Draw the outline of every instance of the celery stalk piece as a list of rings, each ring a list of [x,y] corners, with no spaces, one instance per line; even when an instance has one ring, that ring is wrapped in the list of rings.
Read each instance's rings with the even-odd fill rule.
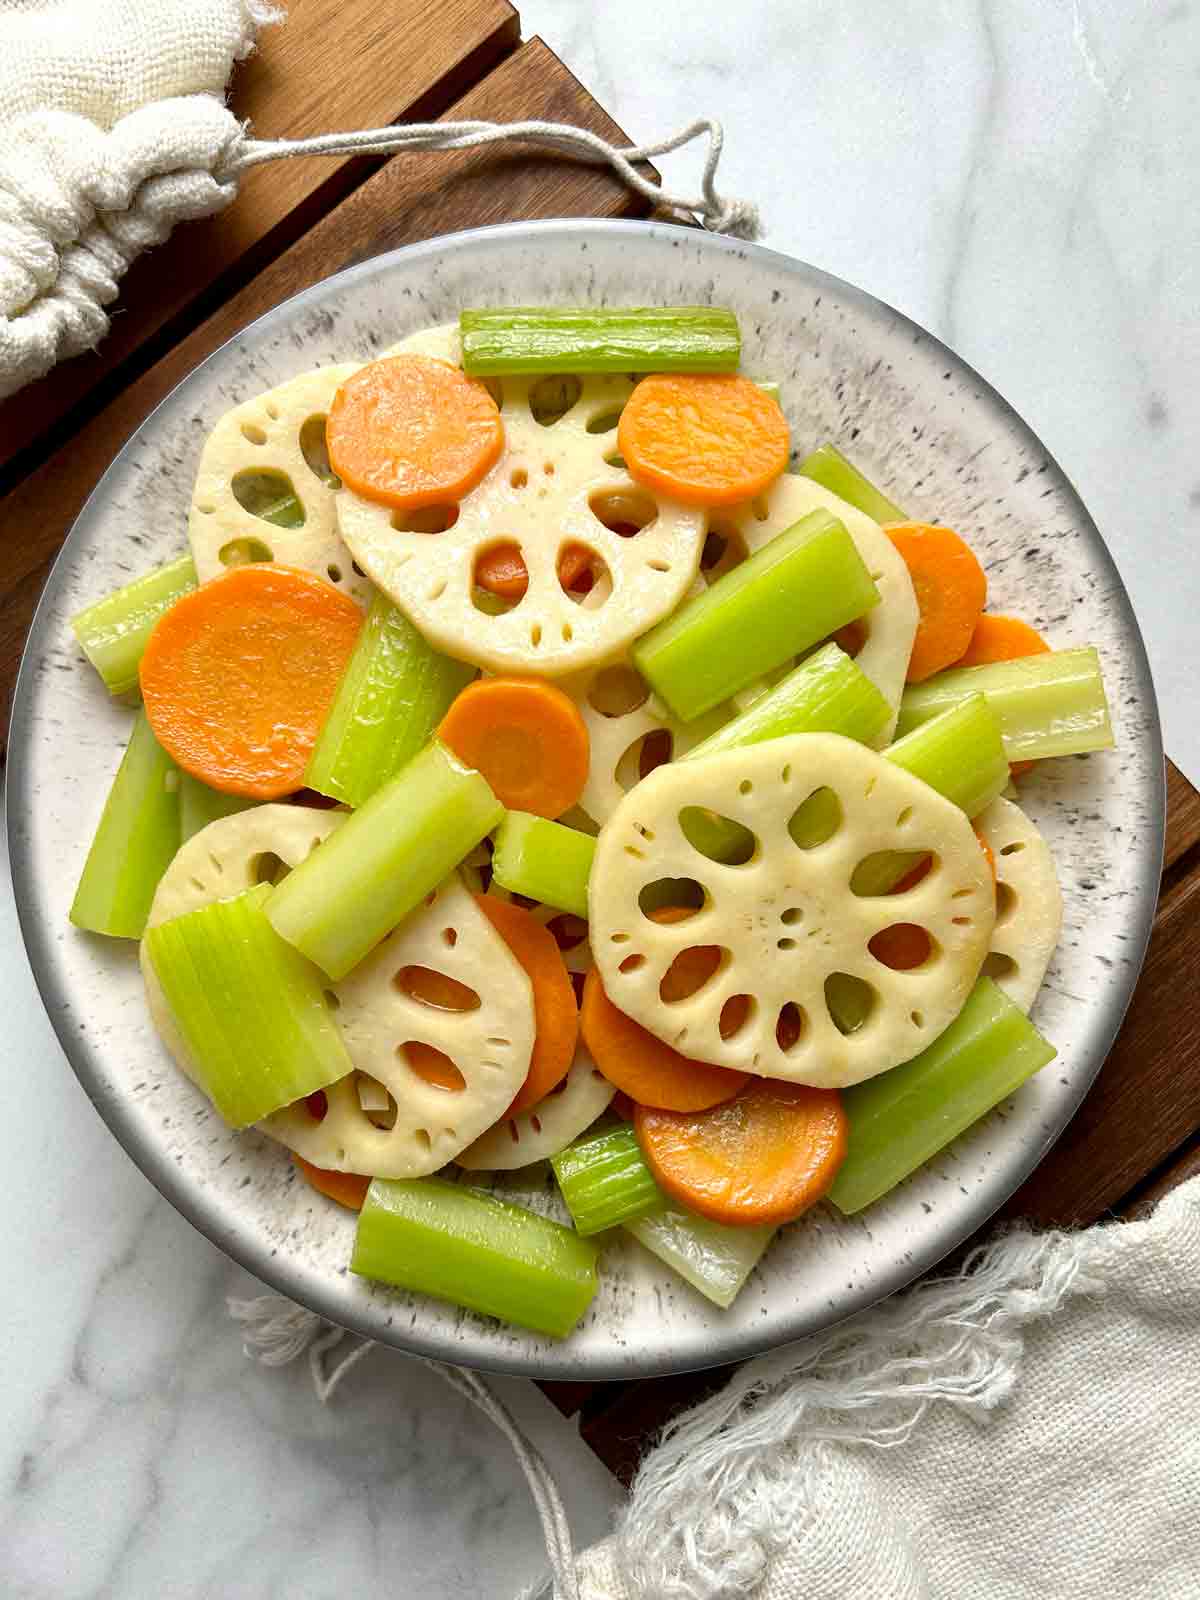
[[[144,709],[137,715],[130,741],[110,790],[69,912],[70,920],[78,928],[115,937],[137,939],[142,936],[156,888],[181,843],[177,767],[156,741]]]
[[[596,1247],[565,1226],[482,1191],[433,1177],[410,1180],[373,1180],[360,1216],[350,1269],[358,1275],[422,1293],[559,1339],[570,1333],[588,1307],[597,1288]]]
[[[751,705],[679,759],[688,760],[798,732],[832,732],[866,743],[886,724],[891,710],[875,685],[836,644],[828,642]]]
[[[843,1104],[849,1120],[849,1151],[827,1197],[844,1214],[855,1214],[881,1197],[1014,1091],[1058,1054],[1015,1004],[989,978],[980,978],[956,1020],[929,1046],[917,1056],[887,1072],[843,1091]]]
[[[799,465],[798,472],[823,486],[879,523],[907,521],[906,513],[879,490],[834,446],[827,444],[813,452]]]
[[[648,1167],[632,1127],[625,1125],[581,1137],[550,1160],[577,1232],[585,1237],[665,1207],[666,1202]]]
[[[460,313],[460,330],[464,371],[479,376],[512,374],[630,372],[712,372],[737,370],[740,358],[740,335],[736,315],[724,307],[684,307],[664,308],[624,307],[593,309],[572,307],[467,309]]]
[[[1080,754],[1111,747],[1114,742],[1098,655],[1094,647],[1084,647],[973,667],[950,669],[904,690],[897,731],[904,734],[973,693],[983,693],[999,719],[1007,759],[1014,761]]]
[[[82,650],[103,681],[110,694],[121,695],[137,689],[139,666],[148,636],[161,615],[183,595],[196,587],[196,571],[190,554],[142,576],[78,613],[70,623]]]
[[[338,981],[435,888],[504,817],[504,809],[481,774],[465,766],[441,744],[434,740],[399,773],[380,788],[278,886],[267,908],[267,917],[278,933]]]
[[[445,656],[432,647],[406,616],[383,595],[376,595],[310,759],[304,783],[321,794],[359,808],[381,785],[393,777],[425,745],[458,693],[475,676],[476,668]]]
[[[904,735],[883,751],[885,757],[931,786],[974,819],[1008,786],[1010,772],[999,720],[986,696],[977,693],[965,697]]]
[[[186,772],[179,772],[179,808],[180,844],[184,843],[210,823],[224,817],[238,813],[259,803],[255,800],[242,796],[223,793],[211,788]]]
[[[879,593],[844,525],[824,511],[814,511],[780,534],[648,632],[632,647],[634,665],[681,721],[692,720],[878,604]]]
[[[502,888],[586,919],[588,915],[588,880],[595,851],[595,838],[563,824],[524,812],[508,811],[495,835],[492,863],[493,878]]]
[[[320,973],[272,930],[263,909],[272,892],[270,884],[260,884],[231,899],[214,902],[152,927],[145,936],[145,948],[198,1079],[224,1118],[235,1128],[245,1127],[349,1074],[354,1067],[323,993]]]
[[[773,1226],[731,1228],[684,1211],[669,1209],[636,1218],[623,1224],[629,1233],[709,1300],[724,1309],[731,1305],[777,1231]]]

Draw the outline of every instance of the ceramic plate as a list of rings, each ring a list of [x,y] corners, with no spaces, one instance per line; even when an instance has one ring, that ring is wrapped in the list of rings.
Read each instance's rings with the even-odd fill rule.
[[[1163,762],[1151,679],[1138,630],[1116,568],[1083,505],[1039,440],[973,370],[906,318],[846,284],[770,251],[670,226],[578,221],[471,231],[383,256],[330,278],[264,316],[184,380],[122,449],[77,521],[50,579],[32,630],[15,699],[9,771],[9,824],[16,897],[35,976],[68,1058],[112,1131],[159,1189],[216,1244],[275,1288],[358,1333],[416,1352],[486,1369],[553,1378],[640,1377],[738,1359],[818,1329],[898,1288],[975,1230],[1042,1158],[1073,1113],[1109,1050],[1139,970],[1155,904],[1163,836]],[[1016,1096],[884,1201],[851,1221],[821,1209],[778,1237],[731,1311],[718,1312],[629,1240],[606,1248],[601,1287],[586,1322],[562,1345],[360,1281],[347,1271],[354,1220],[298,1181],[284,1151],[261,1136],[231,1133],[170,1062],[149,1025],[133,946],[80,934],[66,920],[73,889],[129,728],[129,711],[112,705],[77,651],[67,621],[79,608],[183,549],[189,489],[204,436],[226,408],[313,366],[361,358],[470,304],[525,303],[727,303],[740,315],[746,373],[778,380],[798,451],[831,439],[913,513],[960,529],[988,569],[991,608],[1025,615],[1059,648],[1094,642],[1102,657],[1119,742],[1115,753],[1045,763],[1023,788],[1023,801],[1051,840],[1066,896],[1063,938],[1033,1016],[1060,1056]],[[505,1188],[544,1210],[557,1204],[542,1173]]]

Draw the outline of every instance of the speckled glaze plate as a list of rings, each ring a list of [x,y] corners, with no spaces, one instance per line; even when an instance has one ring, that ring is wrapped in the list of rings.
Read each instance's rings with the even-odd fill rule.
[[[32,630],[17,689],[10,750],[8,812],[15,891],[30,958],[48,1011],[74,1069],[118,1140],[162,1192],[215,1243],[272,1286],[355,1332],[408,1350],[486,1369],[550,1378],[627,1379],[739,1359],[818,1329],[897,1289],[967,1237],[1040,1161],[1079,1104],[1109,1049],[1137,978],[1155,903],[1163,840],[1163,761],[1152,684],[1137,625],[1115,566],[1082,503],[1040,442],[987,383],[937,341],[887,306],[812,268],[766,250],[675,227],[607,222],[551,222],[472,231],[386,255],[332,277],[272,311],[210,357],[166,399],[117,456],[76,523],[50,579]],[[226,408],[311,367],[361,358],[472,303],[728,303],[740,314],[746,372],[778,380],[798,451],[832,439],[915,514],[944,521],[963,532],[988,569],[992,609],[1019,611],[1061,648],[1093,642],[1101,653],[1119,741],[1115,753],[1045,763],[1023,789],[1023,801],[1050,838],[1065,891],[1064,937],[1033,1015],[1060,1057],[949,1151],[862,1216],[847,1221],[823,1208],[779,1235],[731,1311],[720,1313],[629,1240],[605,1249],[602,1285],[586,1321],[561,1345],[358,1280],[347,1271],[354,1220],[298,1181],[284,1151],[261,1136],[232,1134],[168,1059],[148,1021],[133,946],[83,935],[68,925],[68,906],[130,723],[79,658],[67,621],[81,607],[183,548],[189,490],[203,437]],[[542,1172],[534,1181],[506,1180],[505,1190],[544,1210],[557,1204]]]

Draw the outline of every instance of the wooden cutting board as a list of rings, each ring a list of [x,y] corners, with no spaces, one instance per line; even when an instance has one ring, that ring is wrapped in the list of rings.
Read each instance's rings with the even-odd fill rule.
[[[29,622],[52,561],[83,502],[114,455],[147,414],[182,377],[229,336],[286,297],[345,266],[400,245],[480,224],[539,217],[643,215],[646,205],[604,172],[544,155],[483,150],[435,155],[286,162],[251,174],[230,212],[183,228],[130,273],[111,335],[96,353],[74,360],[0,406],[0,694],[7,706]],[[291,1],[287,26],[266,32],[260,52],[236,74],[232,104],[260,136],[286,137],[438,116],[500,120],[536,118],[575,123],[619,142],[623,132],[541,40],[519,41],[519,17],[506,0]],[[1168,838],[1159,910],[1144,973],[1120,1038],[1084,1106],[1049,1157],[1001,1213],[1046,1224],[1085,1223],[1107,1214],[1128,1215],[1200,1166],[1200,1022],[1194,997],[1200,986],[1200,795],[1170,766]],[[581,1431],[598,1455],[626,1481],[644,1443],[673,1412],[723,1380],[719,1372],[621,1385],[557,1384],[544,1386],[566,1414],[581,1414]]]

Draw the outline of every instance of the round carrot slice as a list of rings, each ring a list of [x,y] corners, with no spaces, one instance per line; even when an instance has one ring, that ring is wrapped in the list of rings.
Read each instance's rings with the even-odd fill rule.
[[[368,500],[410,510],[458,499],[478,484],[500,455],[504,435],[499,410],[485,387],[448,363],[429,357],[406,353],[369,363],[346,380],[336,393],[326,421],[326,440],[331,466],[345,485]]]
[[[699,1111],[731,1099],[746,1083],[749,1075],[689,1059],[655,1037],[610,1001],[594,967],[587,975],[580,1017],[582,1036],[602,1075],[639,1105],[679,1111]]]
[[[181,768],[217,790],[264,800],[275,799],[301,788],[312,749],[358,637],[364,617],[355,603],[323,579],[297,569],[262,563],[234,569],[182,597],[157,623],[147,643],[139,671],[144,705],[157,740]]]
[[[474,681],[457,696],[439,727],[438,736],[463,762],[481,772],[507,809],[522,810],[553,819],[570,809],[579,799],[587,779],[590,749],[587,728],[576,705],[562,690],[540,680],[497,677]]]
[[[749,499],[763,492],[786,469],[789,446],[789,428],[778,403],[758,386],[738,374],[649,375],[638,384],[622,412],[618,427],[618,447],[632,477],[657,491],[689,504],[728,505]]]
[[[689,1209],[726,1225],[782,1224],[802,1214],[826,1194],[845,1156],[847,1144],[847,1121],[838,1092],[783,1081],[755,1078],[735,1099],[703,1112],[682,1113],[635,1106],[633,1125],[647,1162],[659,1186]]]
[[[533,1106],[566,1077],[574,1058],[579,1028],[579,1015],[572,983],[553,933],[523,908],[494,896],[477,895],[475,900],[531,980],[535,1016],[535,1037],[527,1078],[504,1115],[510,1117]]]
[[[293,1153],[292,1160],[304,1178],[315,1190],[351,1210],[361,1210],[371,1182],[370,1177],[319,1168]]]
[[[884,529],[908,567],[918,606],[919,618],[907,675],[908,682],[920,682],[958,661],[969,645],[981,616],[987,595],[987,582],[983,569],[968,545],[953,530],[937,525],[906,523],[889,525]]]

